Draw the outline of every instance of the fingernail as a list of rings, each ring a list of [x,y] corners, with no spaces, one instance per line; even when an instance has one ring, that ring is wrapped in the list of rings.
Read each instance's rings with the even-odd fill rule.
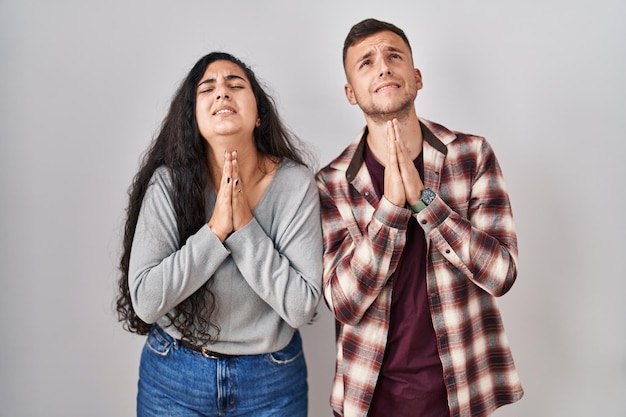
[[[240,180],[236,179],[234,184],[237,185],[238,185],[239,181]]]
[[[227,183],[230,183],[231,180],[230,177],[227,177]]]

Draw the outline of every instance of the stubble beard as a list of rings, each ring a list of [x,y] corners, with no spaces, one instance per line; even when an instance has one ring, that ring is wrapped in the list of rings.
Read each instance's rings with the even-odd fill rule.
[[[395,118],[401,120],[408,116],[413,107],[413,103],[416,97],[417,96],[405,97],[400,103],[383,106],[373,103],[360,107],[366,117],[377,123],[383,123]]]

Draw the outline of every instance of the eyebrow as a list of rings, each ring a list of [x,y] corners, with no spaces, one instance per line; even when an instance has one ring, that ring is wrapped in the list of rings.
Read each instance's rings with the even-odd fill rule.
[[[403,54],[404,52],[400,49],[393,46],[386,46],[384,49],[385,52],[395,52]],[[356,62],[360,62],[368,58],[373,54],[373,53],[372,49],[360,57],[359,58]]]
[[[241,80],[245,82],[246,80],[242,77],[238,75],[232,74],[225,76],[226,80],[230,80],[228,81],[235,79]],[[200,82],[197,86],[198,87],[199,87],[204,84],[213,83],[217,80],[214,78],[209,78]]]

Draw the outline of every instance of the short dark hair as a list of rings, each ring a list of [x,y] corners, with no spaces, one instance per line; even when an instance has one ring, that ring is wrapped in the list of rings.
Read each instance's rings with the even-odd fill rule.
[[[371,18],[368,18],[352,26],[344,42],[343,51],[343,63],[345,69],[345,62],[348,48],[359,41],[374,34],[384,31],[390,31],[400,36],[407,45],[412,53],[411,45],[403,30],[390,23]]]

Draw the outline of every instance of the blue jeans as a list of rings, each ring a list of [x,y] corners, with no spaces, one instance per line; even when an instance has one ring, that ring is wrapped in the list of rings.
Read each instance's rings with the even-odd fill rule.
[[[282,350],[268,354],[248,355],[216,359],[208,358],[181,345],[158,326],[154,325],[148,336],[141,356],[137,403],[137,416],[204,416],[307,417],[308,395],[307,373],[301,338],[297,331],[288,345]]]

